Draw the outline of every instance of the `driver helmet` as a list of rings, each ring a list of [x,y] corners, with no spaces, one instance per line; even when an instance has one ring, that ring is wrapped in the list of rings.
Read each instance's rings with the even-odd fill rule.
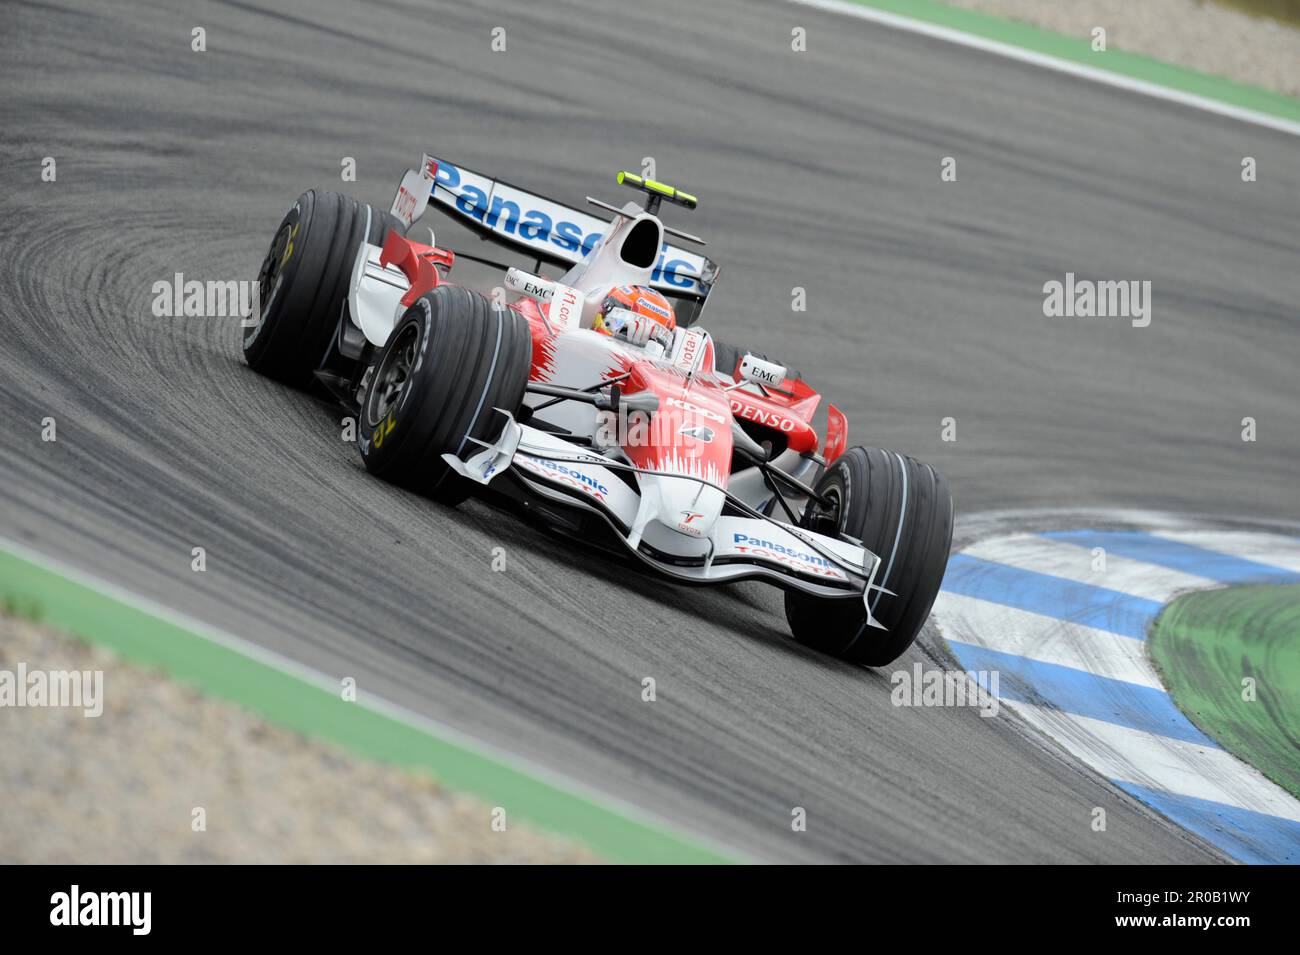
[[[676,327],[675,313],[667,298],[658,291],[644,286],[624,285],[611,288],[602,301],[593,323],[593,329],[601,333],[622,337],[639,344],[654,340],[666,345]]]

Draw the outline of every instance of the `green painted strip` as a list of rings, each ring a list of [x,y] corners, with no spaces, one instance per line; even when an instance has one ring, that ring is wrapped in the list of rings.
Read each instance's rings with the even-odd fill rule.
[[[721,854],[519,771],[488,755],[360,703],[343,701],[339,691],[332,691],[270,663],[264,662],[184,626],[0,547],[0,598],[7,608],[109,648],[125,659],[160,670],[209,694],[235,702],[273,722],[311,736],[327,739],[362,755],[412,769],[429,771],[450,789],[471,792],[507,810],[507,816],[582,842],[608,861],[635,863],[716,863],[732,861]]]
[[[936,0],[848,0],[856,4],[1022,48],[1035,52],[1224,103],[1240,108],[1253,110],[1300,123],[1300,99],[1113,48],[1105,52],[1093,52],[1089,37],[1072,37],[1027,24],[1006,20],[983,13],[950,6]]]
[[[1201,729],[1234,754],[1300,799],[1300,585],[1246,586],[1179,596],[1162,611],[1148,639],[1149,652],[1176,704]],[[1243,678],[1255,679],[1256,700],[1243,701]]]

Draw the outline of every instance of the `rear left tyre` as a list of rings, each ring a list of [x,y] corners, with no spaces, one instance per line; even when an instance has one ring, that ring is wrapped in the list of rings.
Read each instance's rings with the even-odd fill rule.
[[[244,332],[243,350],[247,362],[255,371],[299,388],[309,386],[338,326],[347,295],[352,266],[363,239],[380,246],[390,229],[402,230],[400,221],[386,212],[337,193],[308,190],[297,199],[276,230],[259,271],[259,313],[255,324]]]

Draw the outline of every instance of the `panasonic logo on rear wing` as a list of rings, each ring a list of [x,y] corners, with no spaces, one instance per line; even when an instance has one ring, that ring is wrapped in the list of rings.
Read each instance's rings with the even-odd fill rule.
[[[573,263],[580,262],[592,249],[609,227],[609,223],[593,215],[438,159],[436,179],[432,191],[433,202],[447,212],[466,219],[506,241],[522,247],[542,257]],[[715,268],[712,262],[701,255],[664,243],[652,273],[651,285],[665,292],[704,297],[708,294]]]

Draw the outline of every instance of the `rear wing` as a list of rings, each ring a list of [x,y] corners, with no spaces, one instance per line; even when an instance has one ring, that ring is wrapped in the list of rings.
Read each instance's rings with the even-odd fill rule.
[[[608,220],[435,157],[426,157],[426,167],[436,162],[436,171],[430,197],[435,208],[487,239],[518,249],[539,260],[565,266],[581,262],[608,229]],[[705,256],[664,242],[652,274],[651,285],[668,296],[697,303],[691,318],[696,317],[717,278],[718,266]]]

